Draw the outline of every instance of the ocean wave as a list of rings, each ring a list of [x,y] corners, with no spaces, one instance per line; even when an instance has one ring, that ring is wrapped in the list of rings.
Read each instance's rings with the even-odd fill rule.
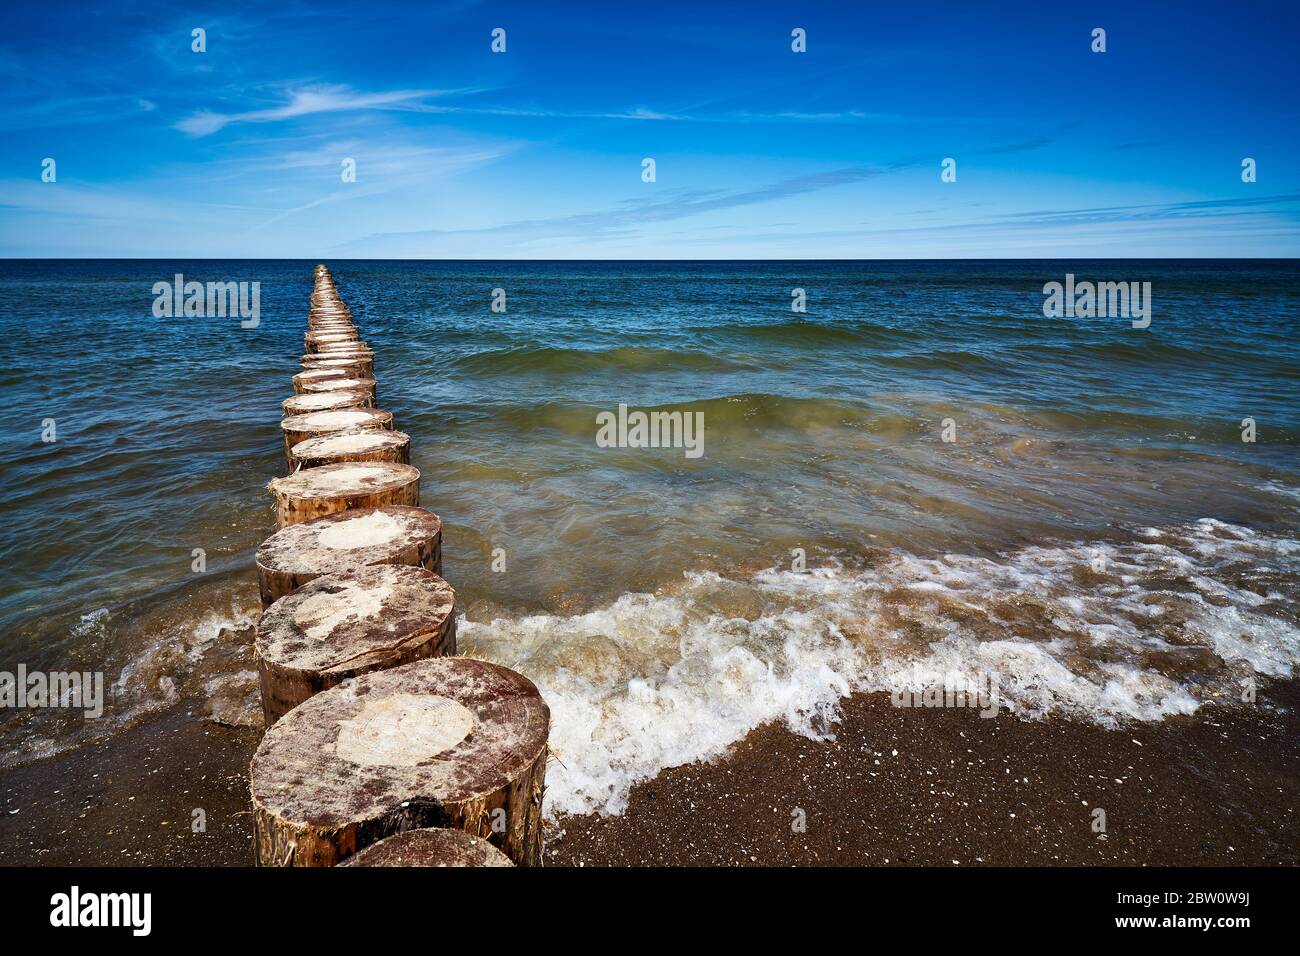
[[[744,578],[692,571],[679,586],[657,594],[625,594],[606,606],[578,615],[536,615],[479,622],[461,620],[461,648],[515,666],[536,682],[553,710],[552,743],[559,758],[548,773],[548,807],[552,815],[623,812],[631,787],[668,767],[718,757],[756,726],[776,720],[814,740],[834,737],[839,700],[852,692],[916,689],[917,674],[960,674],[974,683],[995,674],[1002,706],[1022,720],[1056,715],[1110,726],[1192,713],[1206,705],[1239,706],[1244,687],[1257,679],[1289,677],[1300,660],[1300,630],[1295,623],[1300,542],[1207,519],[1191,525],[1147,530],[1127,541],[1035,546],[994,557],[885,552],[858,569],[836,561],[806,572],[770,568]]]
[[[697,350],[634,346],[621,346],[607,349],[590,349],[547,347],[519,347],[481,351],[459,356],[449,362],[449,367],[457,371],[479,375],[511,375],[530,372],[580,375],[599,370],[632,371],[646,370],[661,374],[677,369],[693,372],[722,372],[744,367],[741,363],[718,354]]]
[[[754,343],[803,347],[842,345],[883,345],[904,340],[907,336],[903,331],[864,321],[851,323],[841,322],[811,321],[804,319],[791,319],[786,321],[765,323],[751,322],[727,322],[691,327],[691,332],[710,338],[737,339]]]

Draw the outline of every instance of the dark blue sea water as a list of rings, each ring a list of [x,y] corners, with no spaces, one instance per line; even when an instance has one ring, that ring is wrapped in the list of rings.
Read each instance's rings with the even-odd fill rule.
[[[1300,656],[1296,584],[1300,480],[1300,268],[1295,261],[1124,261],[940,262],[330,262],[337,283],[375,357],[380,403],[411,436],[425,504],[445,519],[445,575],[457,589],[468,645],[521,667],[542,685],[557,715],[557,744],[575,756],[553,787],[561,809],[617,808],[628,783],[673,762],[709,755],[766,719],[813,733],[843,691],[896,684],[902,665],[1000,668],[1024,715],[1055,713],[1106,722],[1192,712],[1246,680],[1286,677]],[[256,613],[252,551],[274,528],[266,482],[284,470],[278,411],[299,363],[314,263],[303,261],[0,261],[0,323],[11,356],[1,369],[4,499],[0,506],[0,666],[103,668],[117,701],[104,728],[189,699],[239,703],[250,690],[250,665],[235,646]],[[155,318],[152,286],[179,273],[198,281],[260,282],[261,324],[245,330],[235,318]],[[704,413],[704,451],[597,447],[595,415],[619,406]],[[1077,279],[1151,282],[1150,327],[1121,318],[1045,318],[1043,285]],[[4,719],[21,759],[99,732],[22,715]],[[791,312],[792,289],[806,290],[807,312]],[[506,572],[491,571],[493,548],[508,555]],[[791,569],[795,549],[805,552],[810,574]],[[489,309],[496,288],[505,290],[506,312]],[[206,552],[206,571],[192,571],[194,548]],[[58,440],[41,441],[52,418]]]

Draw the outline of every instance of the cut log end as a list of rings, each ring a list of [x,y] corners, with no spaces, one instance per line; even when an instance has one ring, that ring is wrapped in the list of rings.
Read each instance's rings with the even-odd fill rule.
[[[257,549],[256,558],[263,608],[322,575],[348,572],[370,566],[389,564],[422,567],[437,574],[441,574],[441,522],[437,515],[418,507],[386,507],[345,511],[309,522],[288,526],[270,537]]]
[[[379,841],[339,864],[344,867],[509,867],[514,865],[510,859],[485,840],[460,830],[426,829],[406,831]]]
[[[313,353],[300,361],[304,370],[324,369],[342,371],[349,377],[364,378],[374,378],[373,355],[353,354],[340,354],[329,357],[322,357],[322,353]]]
[[[415,506],[419,504],[419,471],[412,466],[393,462],[341,462],[298,471],[287,477],[272,480],[269,487],[275,497],[277,526],[281,528],[350,509],[381,507],[391,505]]]
[[[287,417],[308,414],[312,412],[333,410],[358,407],[369,407],[373,404],[371,395],[368,391],[354,390],[330,391],[313,393],[305,392],[283,401],[282,406],[283,414]]]
[[[318,693],[358,675],[427,658],[455,655],[454,591],[441,577],[421,567],[383,565],[318,578],[269,606],[258,624],[255,645],[266,726],[270,726],[294,707]]]
[[[290,416],[282,420],[281,427],[284,438],[286,458],[292,471],[293,466],[292,449],[295,445],[310,438],[351,430],[388,430],[392,428],[392,414],[384,410],[372,408],[349,408],[338,410],[330,410]]]
[[[539,865],[542,861],[541,815],[550,713],[532,681],[502,666],[468,658],[434,658],[364,675],[308,699],[271,726],[252,761],[251,776],[258,861],[264,865],[330,866],[394,833],[424,827],[457,828],[486,839],[519,865]]]
[[[302,372],[292,377],[293,388],[296,394],[301,394],[309,384],[347,379],[346,372],[336,369],[313,369]]]
[[[409,464],[410,436],[402,432],[393,430],[347,430],[340,432],[309,439],[295,445],[290,449],[291,471],[301,468],[312,468],[344,462],[382,461]]]

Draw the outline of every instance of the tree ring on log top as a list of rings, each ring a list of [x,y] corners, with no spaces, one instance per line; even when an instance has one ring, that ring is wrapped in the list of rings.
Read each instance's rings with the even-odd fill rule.
[[[415,506],[419,504],[419,470],[410,465],[393,462],[367,461],[363,462],[341,462],[298,471],[289,476],[271,480],[269,487],[275,497],[277,526],[281,528],[348,509],[381,507],[388,505]]]
[[[400,431],[375,429],[351,429],[304,440],[290,448],[290,471],[300,468],[313,468],[341,462],[384,461],[409,464],[410,436]]]
[[[289,712],[267,731],[250,765],[258,861],[264,865],[329,866],[396,832],[431,826],[459,829],[485,838],[518,864],[541,864],[541,813],[550,714],[536,687],[524,676],[499,665],[470,658],[446,657],[429,659],[366,674],[314,696]]]
[[[268,727],[294,707],[314,695],[357,675],[422,659],[456,654],[454,592],[440,576],[419,566],[381,565],[319,577],[267,607],[257,627],[255,646],[265,720]]]
[[[507,857],[485,840],[462,831],[436,828],[422,828],[393,835],[370,846],[340,863],[340,867],[509,867],[514,865]]]
[[[315,412],[357,407],[368,407],[371,403],[371,397],[367,391],[354,389],[334,392],[301,393],[282,401],[282,413],[287,417]]]
[[[393,564],[423,567],[439,575],[441,571],[441,522],[437,515],[417,507],[392,506],[382,508],[349,510],[281,529],[264,542],[255,553],[263,608],[322,575],[351,572],[369,566]]]

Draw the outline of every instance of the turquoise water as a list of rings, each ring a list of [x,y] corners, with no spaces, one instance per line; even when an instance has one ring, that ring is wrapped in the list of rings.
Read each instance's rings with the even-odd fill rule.
[[[887,685],[904,662],[1004,668],[1023,715],[1058,713],[1094,720],[1160,719],[1230,696],[1241,679],[1285,677],[1300,656],[1296,582],[1300,489],[1300,269],[1294,261],[641,263],[330,262],[332,273],[376,359],[379,402],[412,437],[423,503],[445,519],[445,575],[457,589],[468,645],[519,666],[540,683],[557,713],[557,739],[577,769],[553,784],[561,808],[616,810],[627,783],[672,762],[709,755],[762,720],[783,719],[806,733],[824,733],[841,691]],[[0,262],[0,319],[11,358],[0,370],[5,498],[0,505],[0,667],[102,668],[116,695],[101,729],[22,713],[2,718],[17,757],[40,755],[183,700],[246,693],[251,664],[233,648],[256,612],[252,551],[274,528],[265,482],[283,471],[278,409],[299,363],[313,262],[135,261]],[[196,281],[260,281],[261,324],[248,330],[231,318],[154,318],[152,285],[179,272]],[[1153,318],[1145,330],[1122,318],[1046,319],[1043,283],[1081,279],[1152,282]],[[704,413],[704,451],[597,447],[595,416],[619,406]],[[806,289],[807,313],[791,312],[793,288]],[[489,309],[493,288],[506,290],[506,313]],[[791,570],[794,549],[805,552],[810,575]],[[1258,440],[1242,442],[1245,417],[1254,418]],[[206,552],[206,571],[191,571],[194,548]],[[57,441],[41,441],[45,419],[56,421]],[[490,569],[495,548],[507,555],[505,572]]]

